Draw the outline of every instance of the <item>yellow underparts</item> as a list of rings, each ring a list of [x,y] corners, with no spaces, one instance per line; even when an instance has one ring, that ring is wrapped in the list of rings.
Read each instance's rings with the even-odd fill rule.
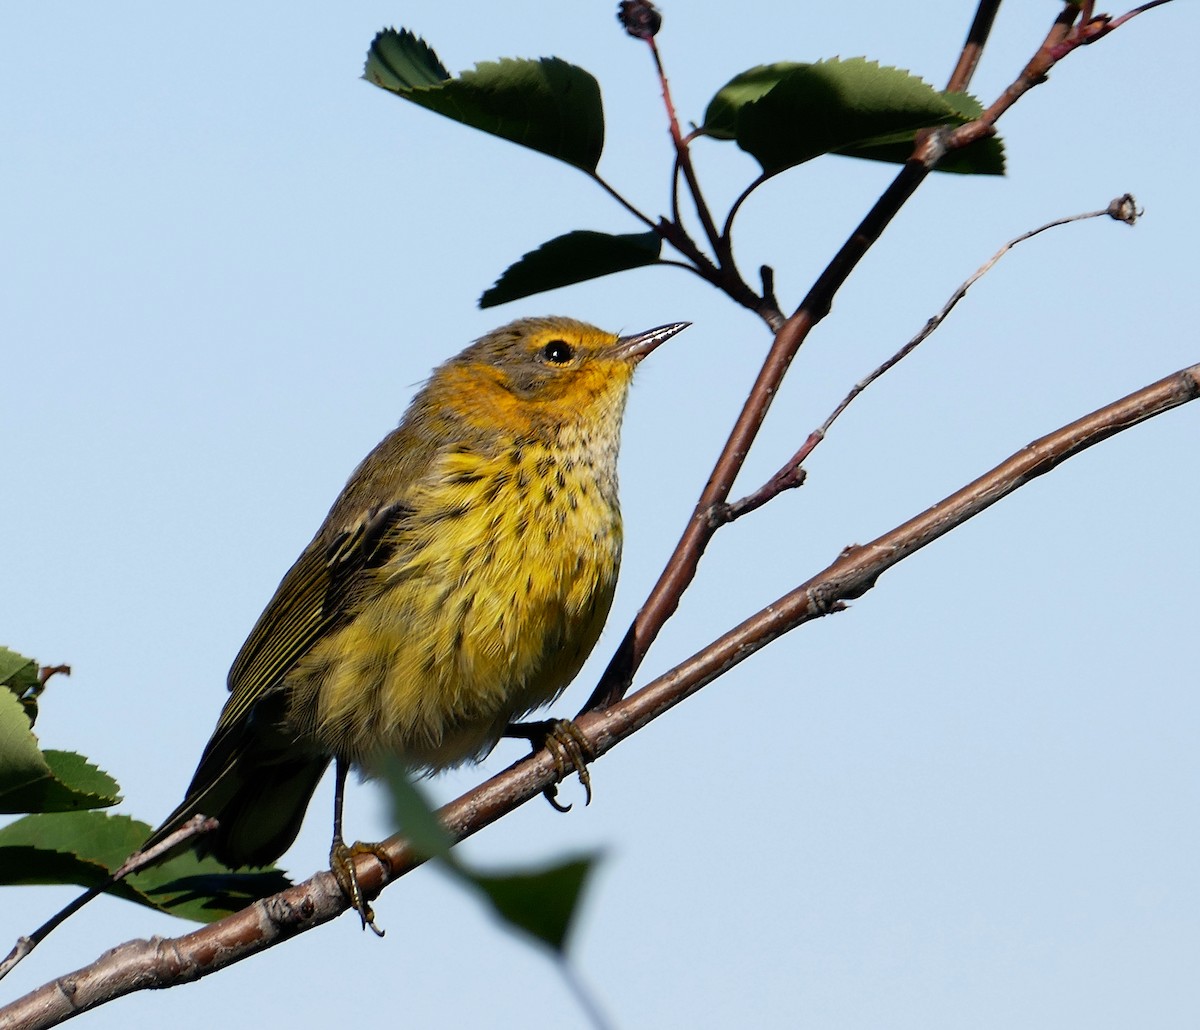
[[[376,755],[397,754],[413,767],[442,768],[487,753],[509,722],[553,699],[575,676],[598,638],[613,598],[622,542],[615,478],[616,432],[602,440],[568,426],[550,443],[517,438],[486,455],[464,450],[443,455],[440,470],[413,500],[414,514],[399,528],[393,559],[374,572],[370,596],[357,604],[358,615],[320,642],[286,679],[292,698],[287,722],[326,751],[370,768]]]

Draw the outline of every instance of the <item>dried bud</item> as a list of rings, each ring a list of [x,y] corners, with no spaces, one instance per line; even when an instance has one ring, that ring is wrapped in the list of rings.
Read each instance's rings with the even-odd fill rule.
[[[657,34],[662,24],[662,15],[649,0],[620,0],[618,18],[627,33],[633,37],[648,40]]]
[[[1129,225],[1134,225],[1137,219],[1143,212],[1137,208],[1135,199],[1131,194],[1127,193],[1110,202],[1107,212],[1111,218],[1121,221]]]

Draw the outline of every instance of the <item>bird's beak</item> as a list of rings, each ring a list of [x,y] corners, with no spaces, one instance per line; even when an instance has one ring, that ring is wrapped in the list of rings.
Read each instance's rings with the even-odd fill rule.
[[[638,362],[668,339],[689,326],[691,322],[677,322],[660,326],[641,333],[620,337],[613,346],[612,357],[618,360]]]

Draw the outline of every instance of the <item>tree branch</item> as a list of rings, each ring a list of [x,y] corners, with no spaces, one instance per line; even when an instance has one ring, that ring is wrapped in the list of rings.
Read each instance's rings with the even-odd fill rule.
[[[681,597],[694,577],[701,557],[718,526],[709,516],[728,501],[729,494],[788,367],[813,327],[827,314],[838,289],[935,165],[947,146],[965,146],[967,141],[942,145],[940,134],[930,133],[921,136],[913,155],[814,284],[796,312],[777,330],[774,342],[676,548],[583,709],[603,708],[623,696],[657,634],[677,608]],[[976,53],[983,47],[991,21],[984,13],[996,0],[982,0],[964,47]],[[1069,29],[1077,10],[1069,5],[1053,25],[1037,55],[1063,39]],[[954,74],[961,88],[967,87],[969,76],[961,59]]]
[[[1200,398],[1199,364],[1180,370],[1031,443],[981,477],[890,532],[865,545],[848,547],[831,565],[624,700],[607,709],[583,714],[576,723],[596,758],[791,629],[835,611],[872,588],[883,572],[1076,454],[1165,411]],[[15,1030],[46,1028],[124,995],[144,989],[168,987],[201,978],[335,918],[349,907],[332,874],[324,871],[305,882],[216,923],[178,938],[128,942],[110,951],[90,965],[58,978],[0,1010],[0,1025]],[[543,749],[503,771],[440,810],[439,815],[454,841],[465,839],[541,793],[558,778],[553,756]],[[391,870],[369,855],[358,858],[356,866],[361,885],[369,897],[423,862],[399,835],[384,843]]]
[[[729,523],[762,506],[780,493],[804,484],[805,475],[802,465],[825,437],[834,423],[863,391],[903,360],[936,331],[975,283],[992,269],[1000,259],[1017,245],[1053,228],[1079,221],[1104,216],[1133,225],[1140,214],[1131,193],[1114,199],[1105,209],[1059,218],[1024,233],[1006,243],[957,288],[939,312],[930,318],[918,333],[887,360],[854,386],[819,427],[812,432],[792,457],[760,487],[737,501],[716,506],[710,512],[709,521],[715,526]]]

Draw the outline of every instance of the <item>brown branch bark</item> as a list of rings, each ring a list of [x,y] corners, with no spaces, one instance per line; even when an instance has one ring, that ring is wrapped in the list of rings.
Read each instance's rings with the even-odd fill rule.
[[[576,723],[596,758],[789,630],[836,610],[870,590],[883,572],[1072,456],[1143,421],[1200,397],[1200,366],[1192,365],[1036,440],[981,477],[890,532],[865,545],[847,548],[831,565],[623,701],[580,717]],[[327,872],[214,924],[178,938],[127,942],[90,965],[57,979],[0,1010],[0,1026],[8,1030],[33,1030],[54,1025],[135,990],[168,987],[203,977],[328,921],[349,908],[331,873]],[[544,749],[508,768],[442,809],[439,814],[453,839],[463,840],[544,791],[557,777],[554,758]],[[371,856],[358,859],[359,882],[371,897],[422,862],[399,836],[384,843],[392,869],[388,872]]]

